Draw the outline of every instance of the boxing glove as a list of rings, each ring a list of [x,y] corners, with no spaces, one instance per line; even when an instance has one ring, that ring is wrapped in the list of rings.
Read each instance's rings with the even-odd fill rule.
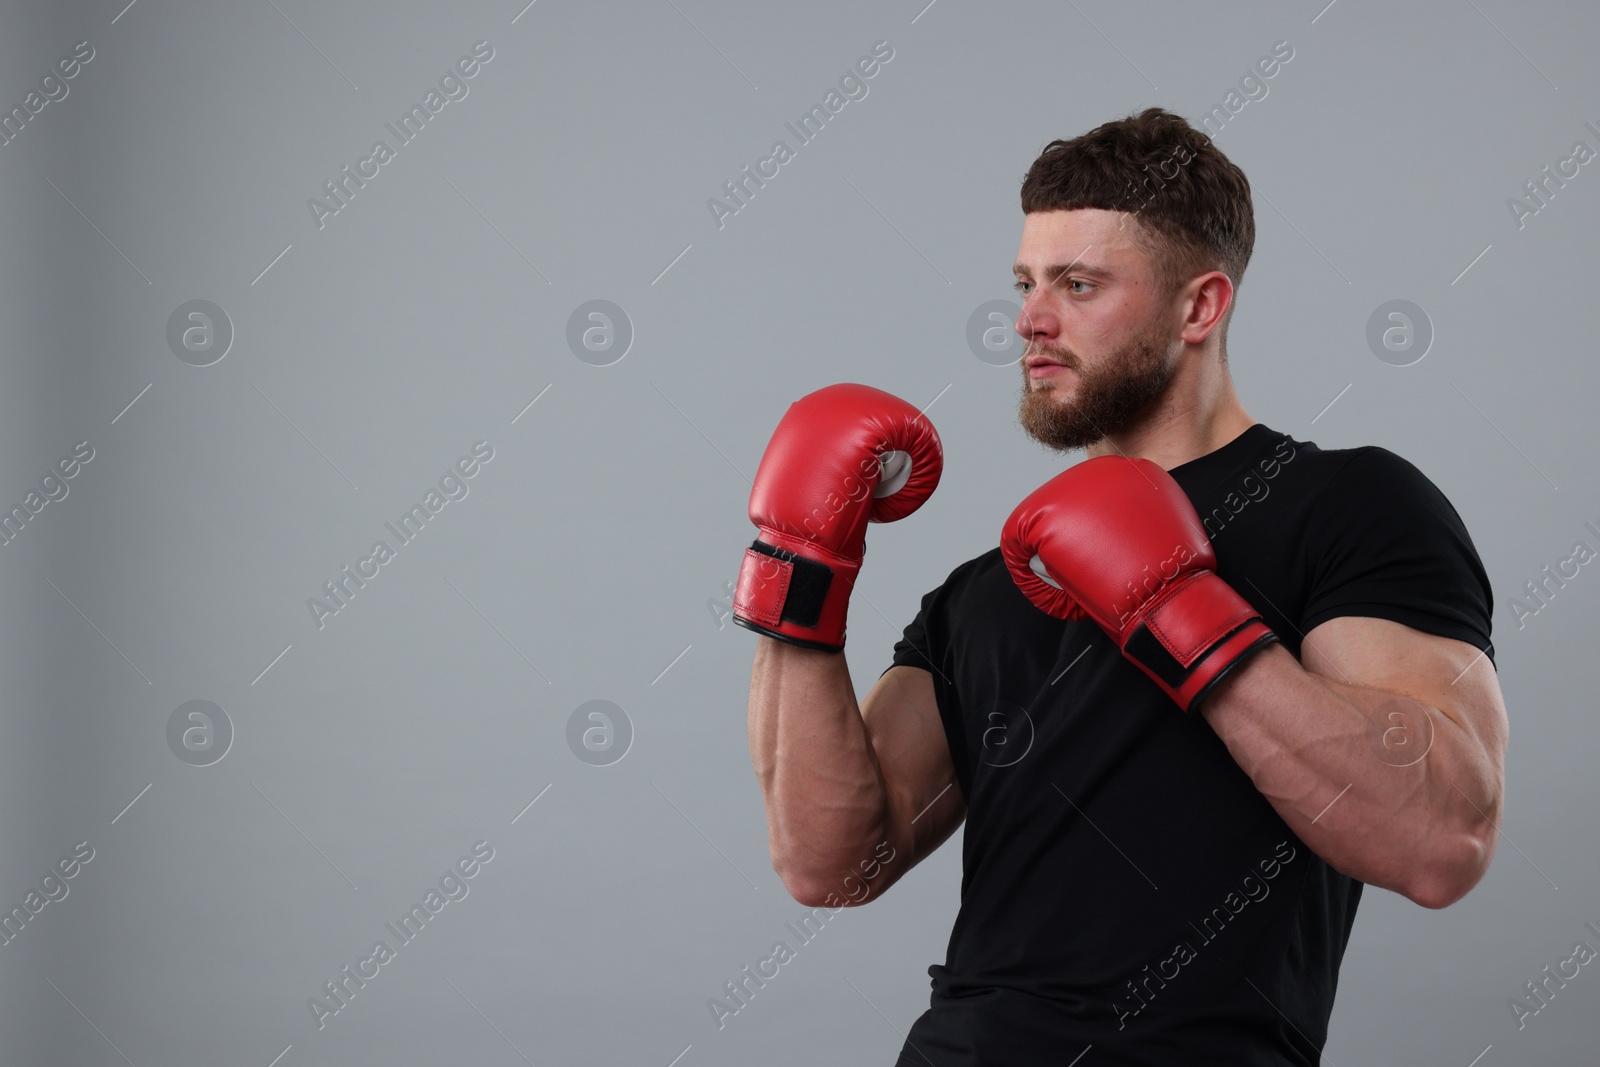
[[[1019,504],[1002,528],[1002,554],[1016,585],[1035,605],[1058,619],[1093,619],[1126,656],[1186,711],[1196,711],[1218,681],[1245,659],[1278,638],[1252,606],[1215,572],[1216,557],[1198,516],[1182,488],[1164,469],[1149,460],[1106,455],[1081,462],[1051,479]]]
[[[845,383],[823,388],[792,403],[776,428],[756,471],[748,514],[759,535],[744,554],[732,604],[735,623],[794,645],[834,652],[844,648],[848,600],[864,557],[867,523],[895,521],[913,513],[934,492],[942,471],[942,446],[933,425],[914,406],[886,392],[865,385]]]

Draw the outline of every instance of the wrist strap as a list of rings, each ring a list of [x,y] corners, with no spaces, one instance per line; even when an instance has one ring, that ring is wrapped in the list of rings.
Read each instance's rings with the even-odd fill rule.
[[[800,537],[761,526],[761,536],[746,549],[733,600],[733,621],[745,627],[801,646],[830,651],[843,650],[848,602],[862,560],[842,558]],[[820,553],[828,563],[813,557]]]
[[[1186,711],[1195,711],[1218,681],[1238,664],[1278,638],[1251,604],[1212,571],[1195,571],[1146,607],[1123,642],[1123,654],[1159,683]]]
[[[805,628],[816,627],[834,575],[827,565],[808,559],[795,552],[767,544],[758,539],[747,548],[734,601],[736,614],[773,628],[786,622]]]

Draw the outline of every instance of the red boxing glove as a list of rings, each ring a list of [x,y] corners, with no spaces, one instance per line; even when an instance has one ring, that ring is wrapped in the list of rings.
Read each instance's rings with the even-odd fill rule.
[[[868,386],[848,383],[825,387],[793,403],[779,423],[757,469],[748,513],[760,535],[745,552],[733,600],[733,618],[736,624],[793,644],[828,651],[843,650],[848,600],[863,559],[867,523],[895,521],[916,511],[936,489],[942,470],[942,447],[934,427],[914,406],[886,392]]]
[[[1196,512],[1183,490],[1167,472],[1150,460],[1105,456],[1086,460],[1056,476],[1025,499],[1008,518],[1002,533],[1001,551],[1015,582],[1035,605],[1058,619],[1092,619],[1116,642],[1124,656],[1157,682],[1186,712],[1196,710],[1214,686],[1231,668],[1278,638],[1249,603],[1214,572],[1216,557]]]

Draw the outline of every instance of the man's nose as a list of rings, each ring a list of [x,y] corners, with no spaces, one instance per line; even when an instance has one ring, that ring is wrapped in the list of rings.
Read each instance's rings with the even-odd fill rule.
[[[1014,325],[1015,331],[1026,340],[1032,340],[1039,334],[1047,333],[1048,323],[1045,316],[1041,315],[1030,302],[1025,301]]]

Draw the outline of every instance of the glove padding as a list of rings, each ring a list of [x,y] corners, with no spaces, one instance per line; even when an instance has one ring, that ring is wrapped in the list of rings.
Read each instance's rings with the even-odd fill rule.
[[[1196,710],[1221,678],[1255,652],[1278,639],[1256,610],[1215,572],[1216,557],[1199,518],[1183,490],[1165,470],[1149,460],[1107,456],[1085,460],[1051,479],[1020,503],[1003,526],[1002,554],[1018,588],[1040,609],[1059,619],[1096,621],[1129,660],[1152,679],[1187,712]]]
[[[760,535],[745,552],[733,600],[733,618],[736,624],[796,645],[828,651],[843,650],[849,596],[863,560],[867,523],[896,521],[916,511],[936,489],[942,470],[942,446],[933,425],[912,405],[891,394],[865,385],[842,383],[818,390],[793,403],[780,421],[757,469],[748,512]]]

